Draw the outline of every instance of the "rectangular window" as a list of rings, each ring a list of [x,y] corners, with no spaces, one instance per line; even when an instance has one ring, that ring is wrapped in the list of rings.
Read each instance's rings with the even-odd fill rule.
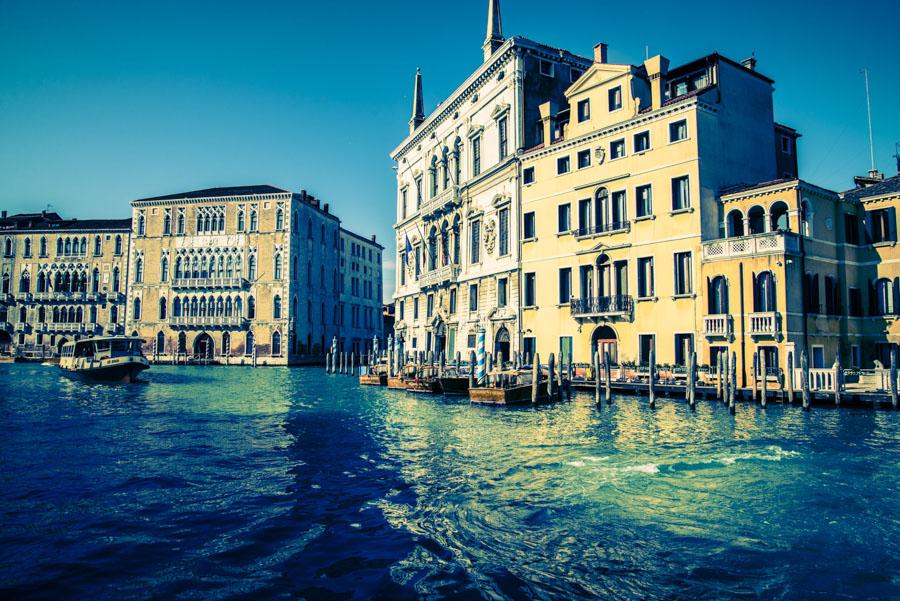
[[[650,148],[650,135],[648,131],[644,131],[646,132],[641,132],[634,135],[633,144],[634,152],[637,153],[648,151]]]
[[[590,149],[586,149],[578,152],[577,155],[577,163],[578,169],[582,169],[590,166],[591,160]]]
[[[675,295],[681,295],[691,294],[692,290],[691,257],[691,252],[682,252],[680,253],[675,253],[674,257]]]
[[[471,232],[470,245],[470,263],[475,264],[480,262],[480,221],[472,221],[470,228]]]
[[[474,334],[469,334],[467,337],[467,344],[468,348],[475,348],[476,344],[476,335]]]
[[[416,190],[416,210],[420,209],[422,202],[422,176],[418,176],[414,179]]]
[[[687,120],[680,120],[670,124],[669,127],[670,143],[687,139],[688,135],[687,130]]]
[[[434,302],[434,297],[432,293],[427,296],[426,307],[426,317],[431,318],[433,314]]]
[[[498,236],[499,256],[505,256],[509,254],[509,208],[505,208],[500,210],[498,219],[499,223],[498,230],[499,228]]]
[[[469,287],[469,312],[476,312],[478,309],[478,284],[471,284]]]
[[[549,77],[553,77],[554,67],[553,63],[544,60],[540,60],[539,66],[540,74]]]
[[[404,312],[405,306],[405,301],[399,301],[398,304],[398,311],[400,322],[404,319],[405,310]]]
[[[586,121],[590,118],[590,108],[589,99],[585,99],[578,102],[577,107],[577,115],[579,123]]]
[[[499,146],[499,159],[502,160],[508,156],[508,121],[507,117],[503,117],[498,122]]]
[[[636,217],[646,217],[652,215],[652,190],[651,185],[643,185],[645,186],[640,186],[635,189],[636,197]]]
[[[652,334],[641,334],[639,337],[639,363],[642,365],[649,365],[651,352],[655,351],[655,336]]]
[[[558,206],[558,233],[568,233],[571,229],[571,205],[567,203]]]
[[[472,176],[475,177],[481,174],[481,137],[476,137],[472,139]]]
[[[792,141],[789,136],[781,135],[781,143],[782,153],[790,155],[792,152]]]
[[[621,85],[616,87],[612,88],[608,91],[608,99],[609,111],[614,111],[622,108],[622,94]]]
[[[405,187],[401,192],[401,219],[405,219],[407,216],[407,190]]]
[[[675,344],[675,364],[679,366],[687,366],[690,355],[694,350],[693,334],[675,334],[674,342]]]
[[[849,288],[848,290],[849,312],[850,316],[859,317],[863,316],[863,307],[861,289],[857,288]]]
[[[587,235],[591,230],[592,200],[590,199],[583,199],[579,201],[578,216],[579,217],[578,230],[579,235]]]
[[[892,233],[892,222],[891,215],[892,209],[885,208],[867,212],[867,220],[869,224],[871,242],[876,243],[888,242],[894,240]]]
[[[675,211],[686,209],[690,207],[690,197],[689,180],[688,176],[683,176],[672,179],[672,210]]]
[[[498,308],[502,308],[507,306],[508,298],[508,278],[501,278],[497,280],[497,304]]]
[[[535,214],[533,211],[523,214],[523,240],[529,240],[536,238],[535,225]]]
[[[523,337],[523,352],[525,361],[529,362],[533,359],[536,349],[536,340],[533,336]]]
[[[642,298],[652,297],[654,294],[654,284],[653,261],[653,257],[645,257],[637,259],[638,267],[638,296]]]
[[[559,304],[568,304],[571,298],[571,276],[572,272],[571,268],[568,267],[559,269],[559,284],[558,288],[559,296]]]
[[[454,288],[449,291],[449,314],[455,314],[457,309],[457,290]]]
[[[610,142],[610,159],[616,159],[624,157],[626,153],[625,141],[624,139],[621,139]]]
[[[563,174],[570,172],[570,159],[567,155],[566,157],[561,157],[557,159],[557,174]]]
[[[414,320],[418,320],[419,316],[419,305],[418,298],[414,298],[413,301],[413,318]]]
[[[855,245],[859,245],[860,241],[859,230],[859,220],[857,216],[853,214],[844,214],[845,235],[845,239],[848,244]]]
[[[535,283],[536,285],[535,273],[524,273],[524,306],[528,307],[532,307],[536,305],[536,294]]]
[[[534,182],[534,167],[528,167],[523,170],[523,183],[526,185],[530,184]]]

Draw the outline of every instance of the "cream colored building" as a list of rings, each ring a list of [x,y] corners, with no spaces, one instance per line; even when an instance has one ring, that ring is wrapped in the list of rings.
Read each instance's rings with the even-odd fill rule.
[[[128,274],[127,258],[129,246],[130,219],[79,220],[62,218],[57,214],[48,212],[7,216],[4,210],[0,223],[0,239],[3,253],[0,257],[0,348],[31,356],[48,356],[58,352],[65,342],[85,336],[122,333],[125,316],[125,296]]]
[[[382,270],[382,256],[383,248],[374,237],[366,238],[342,228],[340,232],[340,271],[342,275],[340,318],[343,348],[358,355],[365,353],[372,348],[373,335],[379,337],[379,349],[385,349],[382,325],[382,301],[383,293]]]

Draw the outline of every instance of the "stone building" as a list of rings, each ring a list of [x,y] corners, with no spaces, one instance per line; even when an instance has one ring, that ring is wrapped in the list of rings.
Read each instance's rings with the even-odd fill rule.
[[[2,283],[0,298],[0,346],[5,351],[15,347],[19,354],[40,357],[55,354],[68,340],[93,335],[122,333],[125,319],[125,295],[128,277],[128,258],[131,223],[129,219],[63,219],[57,213],[47,212],[7,216],[4,210],[0,222],[0,238],[3,252],[0,258],[0,276]]]
[[[397,271],[394,299],[396,306],[395,332],[405,350],[467,355],[474,347],[478,330],[484,328],[491,347],[507,356],[520,349],[520,290],[519,286],[520,184],[519,156],[523,150],[543,142],[539,108],[544,102],[563,102],[563,93],[591,65],[588,59],[520,37],[503,38],[498,0],[490,0],[482,64],[428,116],[424,111],[421,73],[416,73],[412,116],[407,137],[390,153],[397,170],[397,186],[395,235]]]
[[[376,242],[375,235],[367,239],[341,227],[340,232],[340,247],[341,297],[340,305],[341,343],[343,348],[358,355],[371,349],[373,336],[382,339],[382,305],[383,287],[381,267],[383,247]],[[379,348],[385,348],[382,340]]]

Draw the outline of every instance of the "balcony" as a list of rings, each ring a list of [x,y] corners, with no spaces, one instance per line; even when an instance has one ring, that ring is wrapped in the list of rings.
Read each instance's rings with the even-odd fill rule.
[[[573,231],[576,237],[581,238],[596,236],[605,234],[624,233],[629,232],[631,228],[630,221],[615,221],[606,223],[580,227]]]
[[[434,270],[425,272],[420,275],[419,282],[420,287],[424,288],[432,286],[437,286],[446,283],[452,283],[456,281],[459,275],[460,267],[453,265],[445,265]]]
[[[46,331],[52,332],[75,333],[83,333],[85,330],[85,326],[83,323],[75,322],[68,322],[64,323],[52,323],[42,324],[46,329]]]
[[[104,329],[106,333],[112,335],[119,334],[123,333],[124,329],[121,325],[115,322],[106,322]]]
[[[18,292],[15,297],[17,301],[22,302],[31,302],[33,298],[32,294],[29,292]]]
[[[799,254],[799,236],[789,232],[772,232],[740,237],[715,240],[702,243],[702,261],[713,261],[744,257],[761,256],[776,254]]]
[[[730,339],[733,335],[733,319],[731,315],[708,315],[704,317],[703,334],[708,337],[713,338],[726,338]]]
[[[238,289],[243,288],[245,284],[245,280],[240,277],[226,277],[222,278],[214,277],[208,277],[206,278],[178,278],[172,280],[172,288],[179,289]]]
[[[427,200],[422,203],[418,211],[421,217],[425,218],[429,216],[433,213],[445,207],[449,202],[453,201],[454,207],[459,199],[458,186],[450,185],[447,189],[441,192],[434,197]]]
[[[5,304],[12,304],[14,301],[14,296],[10,293],[0,293],[0,302],[4,303]]]
[[[577,298],[570,299],[570,309],[573,317],[580,318],[599,318],[630,317],[633,310],[633,297],[629,295],[610,296]]]
[[[104,294],[109,302],[119,303],[120,302],[124,302],[125,298],[124,293],[116,291],[112,291]]]
[[[180,327],[184,328],[201,327],[241,328],[247,325],[249,320],[239,315],[227,316],[215,316],[211,315],[203,316],[187,316],[169,317],[169,323],[174,327]]]
[[[30,329],[30,325],[24,322],[20,322],[15,324],[15,332],[20,333],[27,333]]]
[[[13,324],[7,321],[4,321],[0,322],[0,331],[11,332],[15,329],[14,328]]]
[[[752,336],[777,336],[780,332],[780,315],[776,312],[758,312],[748,314],[748,333]]]

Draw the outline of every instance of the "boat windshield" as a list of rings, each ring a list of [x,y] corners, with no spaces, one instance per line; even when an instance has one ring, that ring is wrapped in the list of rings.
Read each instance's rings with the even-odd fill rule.
[[[112,356],[116,356],[132,354],[140,354],[140,341],[132,340],[113,340],[111,343]]]

